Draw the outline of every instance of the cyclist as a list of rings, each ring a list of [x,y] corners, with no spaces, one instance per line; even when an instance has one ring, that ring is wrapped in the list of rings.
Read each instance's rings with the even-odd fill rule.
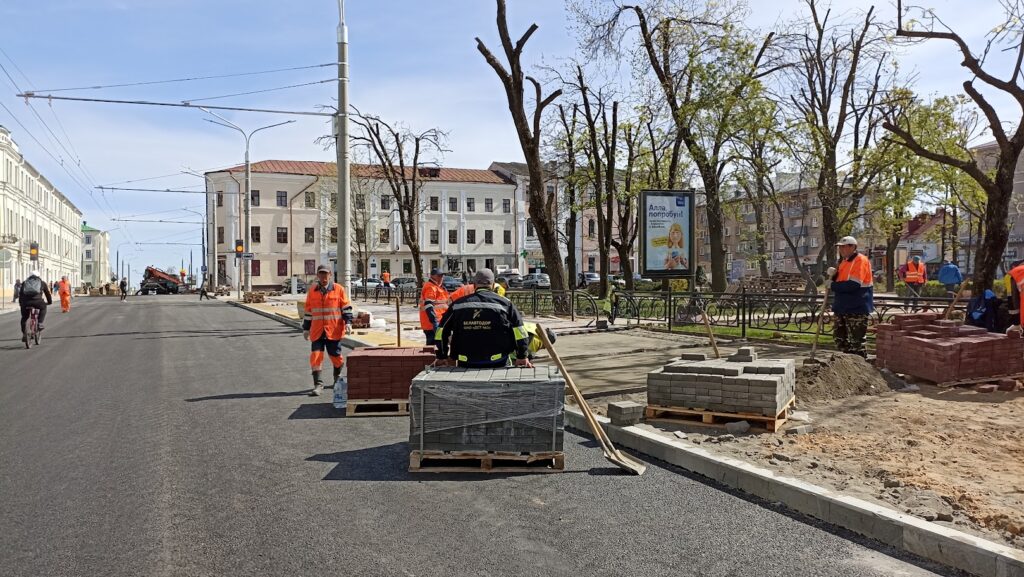
[[[47,307],[52,301],[52,294],[47,283],[40,278],[38,271],[32,270],[30,275],[22,284],[19,296],[19,304],[21,308],[21,329],[24,341],[28,338],[25,332],[26,322],[31,314],[31,309],[38,309],[38,332],[43,330]]]

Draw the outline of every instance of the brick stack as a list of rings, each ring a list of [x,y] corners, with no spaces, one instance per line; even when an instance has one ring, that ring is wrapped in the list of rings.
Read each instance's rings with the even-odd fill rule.
[[[796,372],[795,361],[791,359],[758,360],[752,349],[744,349],[729,359],[713,360],[701,360],[702,355],[696,356],[689,354],[682,360],[667,364],[661,369],[648,373],[647,395],[649,405],[668,407],[699,409],[718,412],[741,413],[759,413],[766,416],[775,417],[784,410],[795,395]]]
[[[983,328],[963,325],[959,320],[941,320],[939,313],[914,313],[894,316],[889,323],[876,325],[876,366],[939,383],[1006,375],[1024,372],[1024,339],[1019,338],[1018,333],[1011,336],[988,332]]]
[[[361,312],[355,316],[351,325],[351,329],[368,329],[370,326],[371,317],[370,313],[366,312]]]
[[[396,348],[369,347],[356,349],[345,358],[348,365],[348,398],[353,400],[368,399],[408,399],[411,381],[428,365],[434,361],[435,356],[433,347],[414,347]]]
[[[410,400],[410,433],[409,446],[410,450],[533,452],[563,451],[565,381],[552,366],[531,368],[484,369],[440,368],[422,373],[413,379]]]

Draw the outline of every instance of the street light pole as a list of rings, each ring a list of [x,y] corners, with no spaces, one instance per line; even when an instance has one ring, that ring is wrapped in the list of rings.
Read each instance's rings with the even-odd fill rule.
[[[339,23],[337,31],[338,51],[338,91],[337,138],[336,143],[338,178],[337,224],[338,234],[336,251],[337,255],[336,280],[348,291],[351,276],[350,233],[350,179],[348,97],[349,66],[348,61],[348,29],[345,21],[344,0],[338,0],[339,14]]]
[[[247,133],[241,128],[220,115],[200,106],[200,109],[221,120],[222,122],[204,119],[211,123],[236,130],[242,135],[245,141],[245,177],[243,205],[244,219],[243,237],[246,252],[250,252],[251,246],[251,177],[250,154],[250,141],[252,136],[259,131],[296,122],[291,120],[261,127]],[[243,259],[239,265],[244,277],[245,291],[252,291],[250,264]]]

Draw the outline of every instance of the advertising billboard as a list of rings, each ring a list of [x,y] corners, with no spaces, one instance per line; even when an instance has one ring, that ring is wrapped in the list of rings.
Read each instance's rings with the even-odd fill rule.
[[[649,190],[641,192],[640,214],[641,220],[640,224],[642,259],[641,275],[653,277],[688,277],[693,275],[694,259],[694,191],[671,191]]]

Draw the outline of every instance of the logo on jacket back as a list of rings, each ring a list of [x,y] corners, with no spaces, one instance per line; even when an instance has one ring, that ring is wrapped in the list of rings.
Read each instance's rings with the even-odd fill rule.
[[[475,309],[473,312],[472,319],[476,319],[480,316],[481,312],[481,310],[479,309]]]

